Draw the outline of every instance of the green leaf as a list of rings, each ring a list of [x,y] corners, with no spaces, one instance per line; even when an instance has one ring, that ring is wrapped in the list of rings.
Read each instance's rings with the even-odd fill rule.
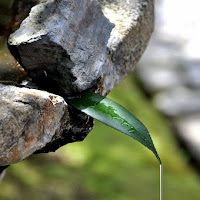
[[[86,91],[80,98],[68,99],[67,100],[68,103],[90,116],[109,126],[122,132],[128,135],[138,141],[153,152],[158,160],[161,165],[161,161],[154,146],[153,142],[148,131],[144,125],[131,113],[126,109],[117,103],[107,98],[89,91]]]

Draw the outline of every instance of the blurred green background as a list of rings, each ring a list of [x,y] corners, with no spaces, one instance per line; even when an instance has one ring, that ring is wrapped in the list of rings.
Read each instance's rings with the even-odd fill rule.
[[[34,200],[38,199],[43,200],[138,200],[152,200],[159,199],[159,164],[152,152],[147,149],[137,142],[128,137],[96,121],[94,129],[83,142],[69,144],[61,148],[54,153],[34,155],[23,161],[8,168],[7,173],[2,183],[0,183],[0,200]],[[144,95],[133,74],[132,74],[114,89],[108,96],[128,109],[144,123],[149,130],[155,145],[163,163],[164,172],[163,179],[163,199],[168,200],[186,200],[190,199],[195,200],[200,200],[200,177],[189,163],[189,158],[180,147],[173,134],[171,127],[170,122],[159,113],[154,107],[151,101]],[[4,6],[8,8],[11,1],[0,0],[0,7]],[[4,26],[5,20],[0,20],[1,27]],[[5,14],[0,14],[0,19],[5,18]]]
[[[63,200],[67,199],[74,200],[138,200],[152,200],[159,199],[159,166],[158,162],[152,153],[147,149],[129,137],[122,134],[96,121],[94,129],[83,142],[69,144],[61,148],[54,153],[34,155],[23,161],[8,168],[7,173],[3,181],[0,185],[0,200],[34,200],[38,199],[43,200]],[[148,128],[164,165],[163,192],[164,199],[177,200],[177,199],[186,200],[191,199],[196,200],[200,200],[200,183],[199,176],[187,162],[187,157],[179,147],[174,138],[167,120],[160,115],[141,91],[137,85],[132,74],[109,94],[109,97],[118,102],[135,114]]]

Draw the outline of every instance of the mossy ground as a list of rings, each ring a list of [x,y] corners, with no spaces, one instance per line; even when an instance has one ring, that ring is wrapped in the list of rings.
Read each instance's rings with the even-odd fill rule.
[[[0,185],[0,200],[75,200],[154,200],[159,199],[159,164],[152,152],[134,140],[96,121],[94,129],[83,142],[69,144],[61,148],[55,153],[34,155],[22,162],[14,165],[8,168],[6,177]],[[156,110],[148,99],[142,93],[134,81],[133,75],[131,75],[110,93],[109,97],[121,104],[129,110],[143,122],[149,130],[155,145],[164,165],[163,190],[163,199],[169,200],[186,200],[190,199],[195,200],[200,200],[200,195],[199,191],[200,185],[200,180],[197,174],[188,163],[188,159],[178,145],[171,132],[169,122]]]

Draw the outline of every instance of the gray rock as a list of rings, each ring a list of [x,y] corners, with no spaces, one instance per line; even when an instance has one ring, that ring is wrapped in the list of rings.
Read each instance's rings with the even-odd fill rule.
[[[7,86],[0,84],[0,166],[3,166],[18,162],[24,159],[28,156],[37,151],[43,152],[54,151],[59,147],[67,143],[77,141],[83,140],[87,134],[91,130],[93,123],[89,117],[71,108],[70,113],[67,105],[63,98],[59,96],[43,91],[36,90],[34,89],[20,88],[13,86]],[[62,140],[62,143],[57,141]],[[76,123],[75,119],[78,120]]]
[[[184,77],[183,75],[185,85],[187,85],[192,88],[199,90],[200,88],[200,80],[199,76],[200,72],[200,61],[198,60],[184,60],[181,62],[184,73]]]
[[[137,77],[142,81],[142,84],[147,91],[151,93],[155,93],[164,90],[168,90],[175,87],[180,86],[183,82],[179,72],[175,69],[171,69],[168,67],[164,67],[162,64],[162,67],[154,65],[151,64],[153,63],[150,63],[146,65],[139,64],[141,65],[137,67],[141,69],[136,70]]]
[[[150,36],[153,30],[153,0],[136,0],[130,1],[126,0],[100,1],[103,11],[102,13],[99,3],[95,0],[82,1],[68,0],[47,0],[32,8],[30,15],[22,23],[20,28],[10,36],[9,41],[10,49],[14,55],[27,71],[29,75],[37,84],[37,88],[42,88],[49,92],[60,93],[70,95],[74,92],[78,92],[94,86],[100,94],[106,95],[111,89],[128,75],[133,69],[146,47]],[[54,151],[61,146],[67,143],[83,140],[87,134],[92,128],[93,120],[75,109],[68,107],[67,112],[64,117],[52,118],[52,123],[62,123],[58,126],[58,131],[52,130],[48,141],[39,141],[37,133],[35,136],[39,144],[31,144],[29,152],[24,148],[21,152],[21,158],[18,153],[15,160],[11,154],[10,161],[3,161],[0,165],[13,163],[21,160],[32,153],[36,153]],[[37,113],[39,109],[31,100],[32,104],[23,100],[20,105],[26,108],[21,108],[17,118],[14,116],[14,122],[23,127],[25,121],[24,112],[30,107],[27,113],[32,112],[27,117],[34,119],[35,112]],[[12,126],[8,128],[2,125],[2,130],[11,130],[6,137],[10,138],[16,143],[21,141],[25,143],[22,138],[29,134],[22,131],[28,129],[28,127],[18,130],[18,138],[12,138]],[[21,88],[15,88],[12,98],[14,100],[18,90],[24,89],[20,98],[26,97],[26,91],[33,91]],[[116,24],[109,39],[109,34],[113,26],[103,15],[103,12],[112,22]],[[10,97],[10,103],[3,107],[9,111],[9,107],[13,104]],[[8,141],[9,145],[9,139],[1,138],[0,141]],[[3,124],[7,118],[3,118],[1,123]],[[15,112],[9,116],[11,120]],[[36,92],[44,93],[38,90],[33,90]],[[43,95],[37,98],[43,99]],[[36,103],[41,100],[37,99]],[[42,136],[46,135],[41,132]],[[15,109],[19,109],[18,105]],[[1,97],[4,98],[4,93]]]
[[[185,144],[188,150],[196,160],[200,163],[200,136],[199,132],[200,128],[200,115],[199,113],[194,115],[189,115],[185,117],[181,117],[175,120],[175,126],[177,130],[177,133],[182,142]]]
[[[107,58],[101,75],[102,81],[102,89],[101,93],[105,95],[115,86],[121,81],[128,76],[128,74],[134,70],[136,64],[139,60],[147,46],[150,37],[153,30],[154,24],[154,1],[150,0],[99,0],[102,6],[103,11],[105,15],[115,26],[111,33],[108,43],[109,54]]]
[[[185,115],[193,113],[197,113],[200,112],[200,91],[192,90],[187,88],[182,87],[176,88],[161,92],[154,96],[154,102],[158,109],[162,111],[165,114],[172,117],[177,116]]]
[[[180,65],[181,59],[176,54],[181,50],[180,46],[175,43],[170,41],[166,41],[166,38],[162,38],[159,34],[155,32],[152,36],[151,40],[138,65],[140,65],[136,68],[135,72],[138,78],[142,83],[143,87],[150,93],[155,93],[164,90],[180,86],[180,85],[184,84],[184,80],[183,76],[184,74],[183,70]]]
[[[102,94],[106,95],[109,91],[121,81],[132,71],[145,49],[147,45],[153,29],[153,22],[154,18],[153,13],[154,6],[152,0],[135,0],[131,1],[125,0],[113,0],[111,1],[99,0],[104,14],[115,26],[111,33],[109,40],[107,44],[107,40],[110,32],[113,26],[104,18],[99,10],[99,5],[94,1],[92,5],[95,16],[97,22],[91,22],[95,25],[88,29],[80,27],[77,22],[83,19],[84,13],[82,6],[73,11],[66,9],[64,13],[67,17],[70,13],[74,16],[67,24],[72,24],[71,26],[65,25],[61,31],[59,27],[62,22],[59,25],[55,20],[57,16],[52,16],[52,12],[57,13],[60,7],[53,8],[52,4],[48,4],[47,10],[52,9],[50,17],[45,16],[45,10],[39,14],[40,7],[44,7],[44,3],[32,9],[29,17],[22,23],[21,28],[10,37],[9,41],[10,49],[24,67],[28,70],[31,77],[39,83],[43,80],[44,84],[43,88],[49,87],[48,90],[56,86],[57,88],[53,90],[55,92],[59,87],[67,93],[84,90],[91,87],[100,80],[97,79],[101,76],[99,87]],[[42,23],[49,28],[49,34],[44,37],[42,31],[45,29]],[[101,38],[100,50],[95,42],[95,38]],[[108,51],[108,55],[105,55],[105,47],[106,43]],[[35,19],[38,14],[43,20],[39,19]],[[36,29],[41,31],[35,33],[32,29]],[[87,56],[90,55],[95,55],[95,51],[99,56]],[[74,43],[75,37],[80,38]],[[99,23],[104,29],[99,29]],[[29,33],[32,35],[24,38]],[[41,69],[36,71],[36,66]],[[69,1],[71,2],[76,4],[76,1]],[[105,56],[108,57],[104,63]],[[61,86],[57,86],[58,81]],[[38,23],[34,25],[33,21]],[[86,66],[90,63],[90,67]],[[56,65],[56,69],[52,67]],[[66,39],[61,40],[62,37]],[[94,29],[96,31],[90,31]]]
[[[40,4],[32,8],[28,18],[23,21],[20,27],[17,31],[10,35],[8,42],[10,50],[23,67],[25,68],[32,79],[42,86],[56,88],[66,94],[70,94],[74,92],[79,92],[92,87],[99,77],[103,66],[106,54],[106,46],[113,26],[103,14],[100,5],[97,0],[43,0]]]
[[[67,114],[68,112],[67,105],[63,98],[59,96],[49,93],[42,91],[31,89],[23,88],[19,88],[12,86],[5,86],[0,83],[0,166],[6,165],[17,162],[25,158],[37,150],[43,147],[52,140],[53,136],[62,129],[65,124],[69,119]]]

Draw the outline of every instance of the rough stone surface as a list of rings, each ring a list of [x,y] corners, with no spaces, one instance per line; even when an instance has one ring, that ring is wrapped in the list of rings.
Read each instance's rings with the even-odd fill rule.
[[[103,85],[102,90],[102,94],[106,94],[115,86],[121,81],[128,76],[129,73],[134,70],[135,65],[139,60],[145,50],[154,27],[154,1],[150,0],[100,0],[104,14],[115,26],[111,33],[107,46],[109,50],[109,53],[104,67],[101,76]]]
[[[65,126],[62,131],[57,132],[53,137],[51,141],[43,148],[35,152],[36,153],[45,153],[55,151],[60,147],[68,143],[83,141],[89,132],[92,130],[93,126],[93,119],[80,111],[73,108],[69,106],[68,108],[69,120],[69,121]]]
[[[92,72],[85,64],[88,57],[94,49],[98,49],[96,44],[88,45],[93,47],[85,50],[87,51],[81,51],[86,48],[75,48],[71,54],[71,48],[65,46],[73,43],[73,34],[69,34],[71,38],[66,38],[66,34],[70,32],[72,27],[68,27],[64,30],[60,31],[58,25],[51,26],[55,17],[48,18],[47,15],[43,22],[39,19],[41,27],[37,23],[36,28],[41,31],[37,36],[31,33],[31,36],[24,38],[24,34],[27,35],[27,31],[32,32],[32,21],[38,21],[34,17],[37,13],[36,6],[32,11],[30,17],[25,20],[19,30],[11,36],[9,42],[11,50],[23,66],[28,70],[30,75],[33,79],[46,80],[44,89],[52,83],[52,79],[57,82],[61,83],[64,90],[72,91],[83,90],[91,87],[100,80],[97,78],[101,75],[100,83],[98,86],[101,93],[105,95],[115,86],[121,81],[132,71],[146,48],[153,29],[154,14],[154,5],[152,0],[111,0],[99,0],[104,14],[115,26],[111,33],[107,46],[107,57],[103,66],[99,67],[104,62],[104,58],[100,58],[96,57],[95,63],[96,67],[92,66]],[[93,42],[95,40],[93,35],[99,39],[99,31],[95,32],[90,30],[91,36],[85,28],[81,29],[81,41],[85,44]],[[106,45],[106,44],[112,25],[108,25],[106,19],[104,24],[106,32],[105,30],[103,33],[105,37],[102,45]],[[55,66],[54,60],[62,63],[61,70],[57,70],[56,73],[48,64],[51,63]],[[41,25],[49,26],[50,32],[47,37],[44,38],[42,31],[45,27]],[[68,59],[65,52],[62,56],[55,58],[55,52],[61,54],[63,53],[63,48],[67,51]],[[18,43],[22,44],[16,50],[12,45],[18,45]],[[65,39],[60,42],[58,41],[64,33]],[[35,69],[39,65],[42,69],[36,72]],[[75,20],[72,20],[73,28],[73,33],[75,26]],[[45,57],[51,57],[44,62],[43,59]],[[56,36],[57,40],[52,38],[59,32],[60,33]],[[93,39],[91,41],[86,40],[85,37]],[[46,51],[50,51],[47,56],[44,55]],[[95,11],[95,17],[98,18],[97,13],[99,12]],[[19,41],[16,43],[13,38]],[[23,38],[20,43],[19,38]],[[49,69],[45,69],[47,64]],[[66,73],[62,73],[64,68]],[[47,41],[50,37],[51,42]],[[76,2],[71,0],[72,4]],[[22,32],[23,30],[27,30],[22,34]],[[84,62],[78,62],[82,59]],[[50,29],[55,26],[54,30]],[[77,40],[76,44],[80,45]],[[48,80],[48,79],[51,79],[50,84]],[[41,10],[41,6],[37,7]],[[56,10],[60,10],[58,6]],[[76,27],[76,31],[80,27]],[[85,30],[87,34],[83,34]],[[74,70],[76,66],[78,70]],[[54,78],[58,76],[60,79]],[[63,57],[64,55],[65,58],[63,62]],[[49,44],[47,46],[45,41]],[[30,67],[33,66],[34,70]]]
[[[69,95],[72,92],[79,92],[91,87],[101,94],[105,95],[131,72],[145,49],[153,29],[153,0],[117,0],[109,1],[100,0],[101,7],[96,0],[81,1],[81,3],[74,0],[45,0],[40,4],[32,8],[30,15],[22,23],[20,28],[10,36],[9,43],[11,51],[18,60],[27,71],[29,76],[37,83],[36,88],[42,89],[59,94]],[[67,110],[68,115],[61,119],[52,120],[54,124],[60,122],[59,131],[53,130],[50,135],[49,140],[30,151],[37,153],[54,151],[61,146],[67,143],[83,140],[92,128],[93,124],[93,120],[79,111],[69,106]],[[37,111],[36,107],[32,108],[32,104],[22,101],[13,103],[26,109],[31,108],[26,112],[34,112],[27,116],[31,121]],[[16,94],[18,90],[25,90],[20,97],[23,99],[26,95],[26,91],[32,91],[32,90],[21,88],[15,88],[12,98],[5,108],[10,111],[10,106],[16,98]],[[11,121],[12,118],[19,124],[27,121],[22,117],[26,114],[21,108],[18,117],[14,117],[14,113],[9,115]],[[19,134],[18,141],[26,142],[23,138],[28,137],[28,133],[23,132],[26,128],[20,128],[17,133]],[[9,164],[20,160],[31,154],[21,152],[21,158],[2,163],[1,165]],[[112,22],[116,24],[111,34],[109,39],[109,34],[113,26],[103,15],[104,14]],[[12,126],[7,136],[10,134],[12,139]],[[34,90],[35,92],[49,94],[38,90]],[[7,119],[2,118],[2,124]],[[17,136],[12,140],[17,142]],[[37,140],[38,136],[36,133],[36,138],[31,140]],[[18,1],[23,4],[26,1]],[[103,13],[100,11],[102,6]],[[17,105],[16,110],[20,108]],[[43,143],[38,140],[39,144]],[[2,126],[2,130],[6,128]],[[24,152],[27,151],[25,147]]]
[[[53,94],[37,90],[24,88],[19,88],[12,86],[5,86],[0,83],[0,166],[9,165],[7,164],[15,163],[25,158],[37,150],[43,147],[52,140],[52,138],[56,133],[61,131],[65,125],[65,123],[69,120],[68,116],[68,112],[67,105],[63,98]]]
[[[199,76],[200,72],[200,59],[195,59],[193,60],[183,60],[181,64],[183,72],[183,77],[182,77],[184,80],[185,85],[187,85],[189,87],[194,89],[195,90],[200,92],[200,80]]]
[[[51,151],[48,149],[40,150],[47,145],[54,151],[59,147],[67,143],[77,141],[83,140],[93,125],[91,119],[87,116],[71,108],[69,113],[67,104],[62,97],[43,91],[36,90],[34,89],[20,88],[13,86],[7,86],[0,84],[0,166],[3,166],[21,161],[28,156],[38,150],[42,152]],[[56,144],[54,140],[60,140],[63,139],[62,143]],[[76,122],[75,117],[78,121]]]
[[[102,70],[106,54],[106,46],[113,26],[103,14],[100,5],[97,0],[83,0],[79,1],[65,0],[44,0],[38,5],[32,8],[28,18],[23,21],[20,27],[15,33],[11,34],[8,41],[10,50],[23,67],[28,71],[28,73],[33,80],[42,86],[55,87],[59,88],[63,93],[68,94],[85,90],[91,87],[98,79]]]

